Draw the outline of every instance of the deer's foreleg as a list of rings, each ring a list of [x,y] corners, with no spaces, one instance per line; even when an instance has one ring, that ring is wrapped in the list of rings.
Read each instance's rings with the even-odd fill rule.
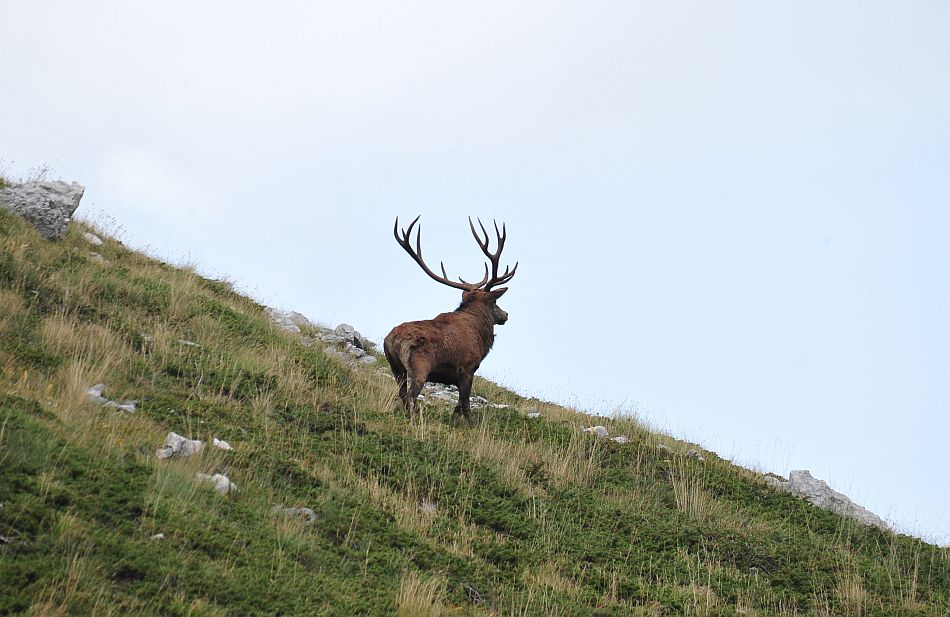
[[[470,422],[470,396],[473,380],[473,375],[468,373],[464,373],[459,376],[458,383],[459,401],[454,411],[457,417],[464,418],[466,422]]]

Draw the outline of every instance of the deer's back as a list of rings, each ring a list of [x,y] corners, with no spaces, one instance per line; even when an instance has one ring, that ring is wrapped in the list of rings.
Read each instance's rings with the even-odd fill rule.
[[[453,312],[440,314],[435,319],[407,322],[395,327],[387,336],[384,344],[398,356],[404,356],[407,351],[412,355],[422,353],[428,357],[432,366],[449,364],[460,368],[477,367],[487,351],[483,346],[477,332],[475,320],[462,313]]]

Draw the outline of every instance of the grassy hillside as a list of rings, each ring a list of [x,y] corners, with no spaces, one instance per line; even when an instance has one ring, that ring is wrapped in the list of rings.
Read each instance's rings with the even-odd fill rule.
[[[606,420],[611,432],[631,437],[624,445],[578,432],[591,419],[574,411],[523,398],[480,379],[474,393],[511,407],[475,412],[475,426],[455,427],[449,407],[427,406],[423,421],[411,425],[397,404],[393,381],[371,366],[353,370],[271,325],[260,306],[223,284],[148,258],[110,239],[96,249],[110,264],[97,263],[76,225],[64,240],[48,244],[16,217],[0,214],[0,614],[63,615],[823,615],[947,615],[950,611],[950,553],[917,540],[858,526],[771,488],[758,476],[707,453],[704,463],[684,456],[687,445],[646,430],[629,417]],[[154,455],[168,431],[207,441],[225,438],[236,450],[208,448],[194,458],[159,460]],[[138,400],[134,414],[85,402],[86,388],[102,381],[108,398]],[[240,491],[223,496],[195,481],[195,473],[226,472]],[[276,505],[309,507],[317,514],[315,523],[273,512]],[[537,407],[542,419],[525,417]]]

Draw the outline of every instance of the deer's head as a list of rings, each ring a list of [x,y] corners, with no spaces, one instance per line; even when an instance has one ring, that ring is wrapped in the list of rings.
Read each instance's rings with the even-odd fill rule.
[[[413,249],[410,237],[414,228],[420,217],[416,216],[407,229],[399,230],[397,217],[394,226],[394,235],[397,241],[416,262],[428,276],[440,283],[463,291],[462,298],[462,307],[471,304],[481,304],[488,307],[494,324],[502,325],[508,320],[508,314],[497,305],[497,301],[507,290],[506,286],[495,290],[493,287],[506,283],[515,275],[518,263],[512,268],[506,267],[504,273],[499,275],[499,261],[507,237],[504,223],[501,229],[493,221],[497,240],[497,248],[493,253],[489,248],[489,235],[479,219],[480,235],[469,217],[469,222],[471,231],[479,247],[489,260],[491,267],[490,272],[488,263],[484,263],[485,271],[482,280],[476,283],[469,283],[460,278],[458,282],[452,280],[448,277],[444,264],[440,261],[441,276],[432,271],[423,261],[421,247],[421,225],[416,228],[416,243]]]

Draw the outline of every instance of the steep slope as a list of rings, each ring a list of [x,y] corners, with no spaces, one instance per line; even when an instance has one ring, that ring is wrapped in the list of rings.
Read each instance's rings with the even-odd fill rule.
[[[151,615],[712,615],[944,615],[950,613],[950,553],[921,541],[861,526],[770,488],[761,477],[708,453],[702,462],[683,455],[689,445],[647,431],[631,418],[596,419],[630,440],[620,444],[579,431],[592,421],[582,413],[522,397],[479,379],[474,392],[506,407],[475,412],[475,427],[454,426],[449,405],[428,405],[422,422],[410,424],[397,405],[393,381],[372,365],[354,368],[272,325],[260,306],[219,282],[156,261],[107,238],[95,259],[77,224],[62,241],[48,243],[18,219],[0,210],[0,614]],[[214,436],[230,442],[233,452],[207,446],[198,455],[160,460],[155,455],[170,430],[209,443]],[[95,383],[106,383],[105,397],[138,401],[133,413],[87,401],[85,390]],[[194,478],[196,473],[226,473],[240,490],[222,496]],[[274,511],[275,505],[311,508],[316,520]]]

